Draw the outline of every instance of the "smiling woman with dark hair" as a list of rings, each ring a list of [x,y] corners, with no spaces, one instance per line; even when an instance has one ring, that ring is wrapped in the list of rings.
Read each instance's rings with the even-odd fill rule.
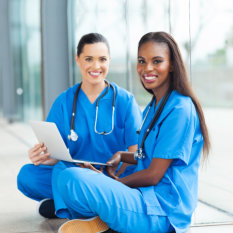
[[[58,188],[61,195],[67,204],[68,208],[72,210],[74,220],[64,223],[60,229],[59,233],[80,232],[82,226],[101,226],[101,219],[111,228],[120,232],[145,233],[174,232],[182,233],[186,232],[191,222],[191,218],[197,204],[198,192],[198,173],[202,148],[206,157],[208,153],[210,145],[207,128],[201,106],[194,94],[188,79],[178,46],[174,40],[167,32],[152,32],[143,36],[139,42],[137,72],[144,88],[152,94],[152,99],[144,111],[144,119],[139,131],[138,151],[136,153],[121,151],[117,152],[108,162],[113,167],[108,167],[109,177],[89,169],[67,169],[60,174]],[[116,176],[116,169],[121,161],[137,165],[133,173],[127,176],[121,177]],[[100,217],[84,221],[77,218],[84,217],[93,217],[97,215]],[[77,196],[73,196],[70,187],[76,190]],[[91,232],[103,232],[99,229]]]

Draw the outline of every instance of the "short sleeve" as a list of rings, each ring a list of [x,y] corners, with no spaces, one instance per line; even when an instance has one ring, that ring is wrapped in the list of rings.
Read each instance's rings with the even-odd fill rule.
[[[138,134],[135,132],[139,129],[142,119],[142,113],[134,97],[132,95],[131,98],[129,100],[124,124],[125,132],[125,136],[124,134],[125,140],[125,144],[127,148],[138,143]]]
[[[192,146],[195,130],[195,125],[196,111],[194,106],[191,101],[187,101],[189,102],[184,105],[174,107],[172,111],[167,115],[161,123],[158,134],[155,149],[154,147],[153,157],[169,159],[181,159],[184,163],[188,163],[191,152]]]

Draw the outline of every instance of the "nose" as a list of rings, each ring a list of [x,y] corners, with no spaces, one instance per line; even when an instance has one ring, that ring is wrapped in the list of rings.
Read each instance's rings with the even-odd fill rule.
[[[93,64],[93,67],[97,69],[100,68],[100,64],[99,61],[95,61]]]
[[[151,63],[147,63],[145,67],[146,72],[147,71],[149,71],[153,70],[153,64]]]

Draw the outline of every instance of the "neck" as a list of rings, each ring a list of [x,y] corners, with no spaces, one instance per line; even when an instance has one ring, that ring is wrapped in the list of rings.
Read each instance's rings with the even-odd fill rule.
[[[163,87],[158,88],[160,89],[154,90],[153,89],[153,93],[156,98],[156,102],[155,106],[157,105],[166,94],[170,86],[168,85],[167,85]]]
[[[95,101],[95,100],[104,89],[106,86],[107,85],[104,80],[103,81],[96,84],[91,84],[87,82],[83,81],[82,84],[81,88],[87,96],[92,103]]]

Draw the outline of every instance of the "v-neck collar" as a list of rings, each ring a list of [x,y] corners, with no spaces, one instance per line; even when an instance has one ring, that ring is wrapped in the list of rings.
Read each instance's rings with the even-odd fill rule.
[[[161,103],[164,98],[164,96],[163,96],[160,101],[159,101],[157,105],[156,104],[157,101],[155,97],[155,99],[153,104],[153,108],[154,114],[156,112]]]
[[[85,100],[86,98],[86,101],[84,102],[86,102],[90,105],[96,105],[96,102],[99,97],[107,90],[105,89],[109,87],[106,86],[98,96],[92,104],[90,100],[84,91],[83,91],[81,87],[80,90],[79,95],[82,95]],[[107,93],[103,98],[106,96],[107,96],[108,93]]]

